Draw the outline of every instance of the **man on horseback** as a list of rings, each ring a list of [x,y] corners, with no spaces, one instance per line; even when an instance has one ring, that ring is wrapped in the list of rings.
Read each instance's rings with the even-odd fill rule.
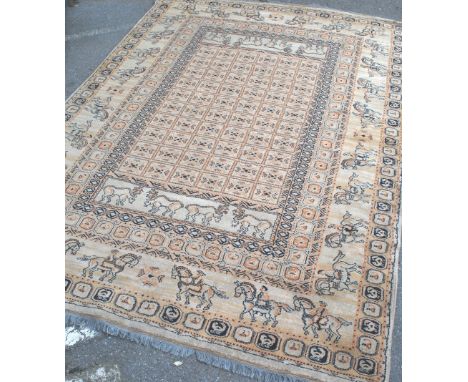
[[[112,250],[110,255],[108,256],[102,261],[101,266],[107,268],[113,269],[113,268],[118,266],[116,262],[120,259],[118,257],[117,259],[118,250]]]
[[[203,278],[201,277],[205,276],[205,273],[200,270],[197,270],[197,273],[194,277],[192,273],[187,279],[187,284],[190,285],[190,289],[199,292],[203,286]]]
[[[322,330],[321,324],[325,324],[327,322],[323,322],[323,318],[328,315],[327,308],[326,310],[327,305],[324,301],[319,301],[319,306],[316,311],[316,313],[313,317],[313,324],[315,324],[316,325],[318,330]]]
[[[256,302],[257,307],[264,309],[269,310],[271,306],[269,292],[268,294],[268,289],[267,287],[263,285],[260,289],[260,291],[257,297]]]

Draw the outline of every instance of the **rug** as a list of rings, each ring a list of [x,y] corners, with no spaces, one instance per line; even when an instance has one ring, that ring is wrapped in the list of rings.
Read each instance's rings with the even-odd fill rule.
[[[181,355],[194,354],[205,362],[266,381],[355,381],[380,382],[388,379],[398,253],[401,147],[401,26],[398,22],[301,6],[235,1],[158,1],[66,102],[66,309],[69,322],[79,322]]]

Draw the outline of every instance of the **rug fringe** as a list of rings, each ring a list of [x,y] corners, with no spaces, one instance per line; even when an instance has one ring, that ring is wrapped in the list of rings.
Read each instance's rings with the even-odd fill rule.
[[[243,364],[239,362],[230,360],[201,351],[192,349],[184,346],[171,343],[146,335],[132,332],[90,317],[84,317],[70,312],[66,312],[65,322],[67,326],[73,325],[80,326],[85,326],[93,330],[100,331],[110,335],[119,337],[160,350],[167,353],[185,358],[194,355],[201,362],[233,373],[251,378],[263,382],[305,382],[305,380],[268,371],[267,370]]]

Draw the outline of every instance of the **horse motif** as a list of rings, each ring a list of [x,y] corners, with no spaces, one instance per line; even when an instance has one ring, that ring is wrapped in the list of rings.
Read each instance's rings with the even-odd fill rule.
[[[372,25],[366,25],[362,30],[357,32],[356,35],[363,36],[369,36],[372,38],[377,37],[375,36],[380,35],[384,32],[384,28],[382,26]]]
[[[357,180],[358,176],[357,174],[353,172],[349,179],[348,184],[348,188],[346,189],[341,186],[336,187],[339,191],[334,194],[335,204],[344,204],[349,205],[353,202],[360,202],[369,203],[370,196],[365,193],[367,189],[371,189],[373,184],[366,182],[360,182]]]
[[[250,214],[247,214],[243,208],[238,208],[234,211],[233,216],[232,226],[235,227],[239,226],[238,231],[241,234],[247,234],[250,228],[253,230],[253,236],[256,237],[258,236],[259,238],[264,239],[266,233],[272,226],[271,222],[267,220],[260,219]]]
[[[350,326],[352,323],[341,318],[328,314],[326,308],[327,304],[322,301],[319,302],[319,308],[312,301],[307,298],[303,297],[294,296],[293,301],[294,309],[297,311],[302,311],[303,330],[305,335],[309,335],[309,329],[313,331],[314,338],[318,338],[318,331],[323,330],[328,334],[326,340],[331,341],[335,337],[334,342],[336,343],[340,340],[341,336],[339,331],[342,326]]]
[[[118,71],[118,75],[116,76],[112,76],[113,80],[118,82],[121,85],[123,85],[128,81],[133,78],[138,78],[140,74],[144,73],[146,69],[145,67],[135,66],[137,67],[126,69],[122,69]]]
[[[384,56],[388,56],[388,52],[386,48],[381,44],[371,39],[366,39],[365,42],[365,46],[371,48],[372,52],[371,53],[372,57],[375,58],[379,55]]]
[[[357,85],[358,89],[365,89],[365,91],[364,98],[366,102],[370,102],[372,99],[376,99],[380,100],[384,99],[384,97],[383,93],[385,89],[383,86],[373,84],[370,80],[363,78],[359,78],[357,81]]]
[[[84,243],[81,242],[76,239],[67,239],[65,243],[65,255],[72,255],[72,256],[76,255],[80,248],[84,246]]]
[[[375,166],[376,162],[374,157],[376,152],[372,150],[365,150],[364,146],[360,142],[356,147],[354,153],[344,153],[343,156],[348,158],[344,159],[341,163],[342,168],[346,170],[352,169],[355,170],[359,167],[370,166]]]
[[[112,97],[109,97],[104,100],[103,100],[99,97],[95,97],[90,105],[86,106],[86,110],[90,112],[96,120],[103,121],[107,119],[110,113],[106,110],[108,109],[113,110],[113,108],[110,108],[110,104]]]
[[[76,149],[80,150],[84,148],[88,143],[87,134],[89,129],[91,128],[92,123],[91,119],[86,122],[86,126],[82,126],[75,122],[72,124],[70,124],[70,130],[65,133],[66,140],[69,142],[70,146]]]
[[[149,57],[155,58],[160,51],[160,48],[157,47],[155,48],[139,49],[135,51],[132,55],[133,58],[137,60],[135,64],[140,65]]]
[[[325,236],[325,245],[332,248],[336,248],[341,247],[343,243],[353,243],[351,242],[361,243],[365,240],[357,239],[366,235],[360,232],[360,228],[367,228],[367,224],[361,219],[354,219],[348,211],[347,211],[343,217],[342,221],[338,224],[332,224],[327,227],[330,228],[335,228],[336,232],[331,233]]]
[[[315,283],[315,289],[319,295],[334,295],[333,289],[339,291],[345,290],[351,292],[356,292],[357,281],[351,281],[350,276],[353,272],[361,274],[361,267],[355,263],[351,264],[342,260],[345,256],[344,252],[339,251],[333,262],[332,271],[319,270],[317,273],[326,277],[317,279]]]
[[[364,129],[370,126],[377,127],[380,125],[382,116],[381,113],[377,112],[372,109],[366,104],[359,102],[355,102],[353,105],[355,112],[352,113],[360,117],[361,127]]]
[[[203,311],[206,311],[210,309],[212,305],[212,297],[216,296],[226,300],[228,298],[225,292],[220,290],[216,287],[204,283],[202,276],[206,275],[199,269],[196,276],[187,268],[183,266],[174,266],[171,273],[171,277],[178,280],[177,284],[178,290],[175,300],[180,301],[183,293],[185,296],[185,305],[189,305],[191,296],[199,298],[199,302],[196,306],[198,309],[203,307]]]
[[[148,34],[148,40],[150,40],[152,44],[153,45],[157,44],[159,41],[170,36],[174,33],[174,31],[166,30],[163,31],[151,32]],[[172,17],[171,20],[176,20],[178,19],[176,15],[175,17]]]
[[[291,19],[287,21],[286,20],[286,24],[296,26],[300,26],[304,25],[308,22],[308,18],[305,17],[300,15],[296,15]]]
[[[267,293],[267,288],[263,286],[260,293],[257,294],[257,290],[254,285],[248,282],[243,282],[235,281],[235,286],[234,297],[240,297],[243,295],[244,299],[243,304],[243,310],[240,314],[240,319],[242,320],[245,314],[249,314],[252,322],[256,322],[256,315],[260,315],[266,318],[265,319],[262,325],[267,325],[271,322],[271,326],[275,328],[278,323],[277,317],[280,316],[283,310],[287,312],[292,312],[293,309],[287,304],[274,301],[270,299]]]
[[[151,190],[147,193],[146,200],[143,206],[147,207],[151,206],[149,213],[158,213],[163,209],[162,216],[166,216],[167,215],[172,218],[177,211],[183,208],[184,204],[176,200],[169,199],[166,195],[159,195],[157,190]]]
[[[201,218],[201,223],[205,225],[209,225],[212,220],[219,223],[224,215],[228,213],[228,207],[224,205],[221,205],[217,207],[209,206],[203,206],[195,204],[190,204],[185,207],[188,213],[187,214],[185,220],[189,221],[190,219],[194,223],[196,222],[196,218],[200,216]]]
[[[328,25],[326,25],[322,26],[322,29],[330,31],[333,31],[340,32],[344,30],[350,30],[352,25],[351,24],[350,22],[335,22],[335,23]]]
[[[99,280],[104,281],[107,277],[110,284],[116,277],[116,276],[124,270],[126,266],[132,268],[138,264],[142,256],[139,256],[129,253],[116,257],[117,251],[112,251],[112,255],[107,257],[87,256],[85,255],[78,259],[82,261],[88,261],[88,266],[83,269],[82,274],[85,277],[93,278],[94,272],[101,270],[102,274]]]
[[[265,19],[264,18],[257,9],[257,11],[254,10],[244,9],[239,12],[233,12],[234,15],[237,15],[245,17],[248,20],[262,21]]]
[[[125,187],[119,187],[111,185],[103,187],[102,195],[100,201],[102,203],[111,203],[113,198],[115,198],[115,204],[122,206],[127,203],[131,204],[135,202],[137,196],[143,192],[143,190],[139,185],[133,188]]]
[[[211,2],[208,4],[208,8],[207,11],[214,15],[214,16],[222,18],[225,18],[229,16],[229,13],[227,13],[223,10],[218,2]]]
[[[370,77],[373,77],[374,75],[385,76],[386,74],[386,67],[383,65],[376,62],[373,58],[369,57],[363,57],[362,59],[362,63],[364,67],[366,67]]]

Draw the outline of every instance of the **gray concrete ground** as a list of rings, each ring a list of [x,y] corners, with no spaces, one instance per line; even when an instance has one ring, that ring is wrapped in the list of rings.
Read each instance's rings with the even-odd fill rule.
[[[193,357],[183,359],[130,341],[100,333],[89,334],[85,330],[85,335],[77,336],[76,343],[66,348],[66,380],[72,382],[173,382],[191,380],[191,382],[213,382],[217,381],[230,382],[246,382],[251,380],[199,362]],[[77,7],[66,7],[66,87],[65,92],[67,97],[89,76],[113,48],[153,4],[154,0],[81,0]],[[316,0],[312,1],[302,0],[275,0],[275,2],[305,4],[312,6],[366,14],[392,19],[401,20],[401,0],[369,0],[365,1],[347,0]],[[402,358],[401,337],[402,332],[401,315],[401,265],[400,268],[397,308],[393,338],[392,356],[390,382],[400,382]],[[175,361],[182,361],[183,365],[175,366]]]

